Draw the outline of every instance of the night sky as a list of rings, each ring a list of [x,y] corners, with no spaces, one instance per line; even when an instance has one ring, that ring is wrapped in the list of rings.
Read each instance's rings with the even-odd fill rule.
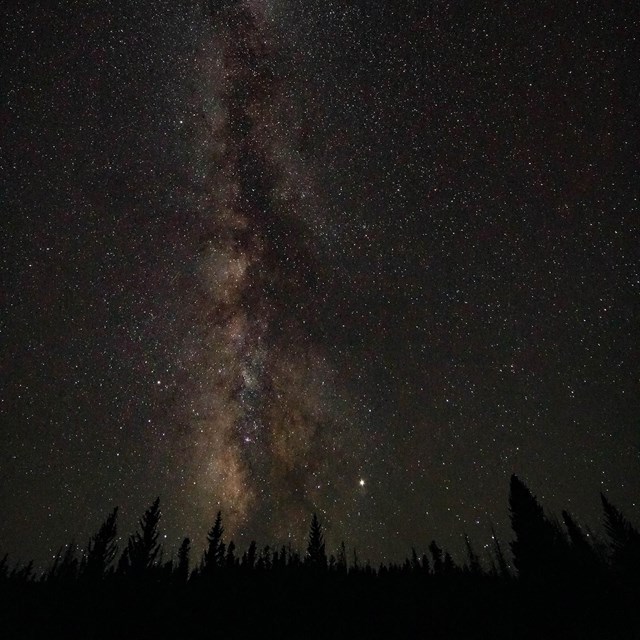
[[[640,162],[640,17],[637,3],[579,2],[257,0],[202,2],[79,0],[75,2],[6,2],[2,9],[0,252],[0,551],[42,563],[73,538],[82,546],[114,505],[121,506],[120,534],[126,537],[145,508],[160,494],[167,555],[189,534],[197,551],[219,508],[236,545],[286,543],[303,548],[312,511],[321,516],[331,552],[343,540],[373,561],[400,559],[434,539],[459,557],[465,531],[480,550],[490,539],[491,522],[508,539],[507,479],[516,472],[552,513],[568,507],[578,521],[599,528],[601,490],[634,522],[640,521],[639,268]]]

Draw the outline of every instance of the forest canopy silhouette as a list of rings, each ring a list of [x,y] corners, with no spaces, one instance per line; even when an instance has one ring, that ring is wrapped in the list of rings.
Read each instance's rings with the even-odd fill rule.
[[[311,517],[308,538],[303,552],[290,546],[260,546],[254,540],[243,550],[226,538],[222,512],[216,513],[202,550],[186,537],[174,554],[162,545],[160,497],[145,511],[123,548],[118,545],[118,508],[113,509],[83,549],[73,541],[63,547],[43,572],[36,572],[33,562],[17,563],[4,556],[0,562],[0,595],[3,637],[163,638],[202,637],[307,637],[311,638],[394,637],[452,638],[633,637],[640,631],[637,598],[640,588],[640,533],[606,497],[601,494],[604,537],[579,524],[567,510],[559,518],[548,515],[524,482],[513,474],[510,481],[509,508],[513,537],[508,545],[500,541],[492,528],[493,545],[487,557],[480,557],[465,533],[466,558],[456,559],[433,540],[422,550],[411,549],[405,561],[374,566],[359,559],[356,551],[342,542],[334,552],[327,552],[322,523],[315,512]]]

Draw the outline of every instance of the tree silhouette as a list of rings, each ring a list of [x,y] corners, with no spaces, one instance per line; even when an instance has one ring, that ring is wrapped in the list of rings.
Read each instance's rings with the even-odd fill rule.
[[[506,577],[510,576],[509,568],[500,542],[493,525],[491,525],[491,531],[493,543],[493,555],[494,559],[497,564],[497,568],[498,574],[502,577]]]
[[[431,554],[434,574],[441,574],[443,571],[443,553],[442,548],[441,550],[434,539],[429,546],[429,550]]]
[[[336,568],[339,573],[343,574],[347,574],[347,556],[346,549],[344,541],[342,541],[338,550],[336,560]]]
[[[103,578],[109,569],[111,564],[116,557],[117,549],[116,537],[117,533],[117,521],[118,507],[115,507],[100,527],[97,533],[90,538],[85,556],[82,563],[81,572],[85,578],[91,581],[99,580]]]
[[[201,571],[203,575],[212,575],[218,569],[224,566],[225,552],[225,545],[223,541],[224,527],[223,529],[221,511],[218,511],[214,524],[208,534],[207,537],[208,546],[203,555],[201,566]]]
[[[256,561],[257,545],[253,539],[250,543],[249,548],[244,553],[242,559],[241,566],[245,569],[250,571],[254,569]]]
[[[348,569],[344,542],[328,565],[322,527],[315,513],[311,521],[304,562],[290,545],[276,549],[251,542],[239,561],[234,542],[224,545],[222,519],[219,512],[207,538],[208,547],[197,575],[204,575],[203,566],[216,572],[214,581],[189,578],[190,539],[183,539],[175,560],[161,564],[162,551],[158,543],[159,501],[155,501],[139,521],[139,532],[131,536],[121,560],[122,573],[106,581],[115,559],[116,509],[90,540],[79,572],[74,544],[62,548],[45,574],[38,580],[31,563],[9,569],[7,557],[0,556],[0,607],[4,616],[22,611],[11,618],[21,637],[41,637],[36,628],[23,628],[32,617],[36,626],[50,619],[57,630],[60,620],[66,637],[76,637],[78,628],[87,629],[87,637],[109,637],[96,628],[96,611],[107,610],[114,629],[128,628],[131,623],[146,637],[203,637],[214,621],[219,637],[253,637],[261,634],[258,628],[268,619],[278,626],[278,637],[309,637],[309,625],[319,621],[317,638],[334,637],[337,621],[350,618],[343,632],[350,637],[379,637],[393,633],[394,637],[567,637],[593,638],[628,637],[627,630],[638,628],[640,621],[637,604],[640,534],[613,504],[602,497],[608,543],[607,554],[602,553],[596,540],[575,522],[567,511],[562,512],[563,525],[547,516],[523,482],[514,477],[511,484],[510,501],[518,575],[512,577],[493,528],[493,570],[485,570],[466,535],[467,559],[460,565],[434,541],[429,545],[430,559],[413,549],[403,563],[382,564],[375,570],[368,561],[360,564],[354,551],[354,563]],[[258,613],[252,621],[245,615],[247,602],[254,603]],[[435,578],[429,577],[429,559],[433,560]],[[431,601],[431,615],[425,615],[424,603]],[[336,601],[350,604],[336,608]],[[521,634],[523,621],[528,632]]]
[[[235,545],[233,541],[230,541],[227,547],[225,562],[225,566],[230,569],[233,569],[236,565],[237,561],[235,555]]]
[[[9,571],[8,564],[8,560],[9,556],[6,552],[0,561],[0,582],[6,579],[8,575]]]
[[[618,572],[628,576],[634,575],[636,579],[640,579],[640,534],[614,505],[604,495],[600,494],[604,512],[604,525],[609,541],[610,558],[613,568]]]
[[[559,528],[547,520],[541,507],[526,485],[515,475],[511,475],[509,502],[512,528],[516,538],[511,542],[514,564],[521,578],[540,580],[553,574],[558,568],[557,564],[562,555],[562,543]]]
[[[180,581],[185,582],[188,580],[189,574],[189,567],[191,544],[190,538],[185,537],[180,546],[178,552],[178,562],[176,570],[176,575]]]
[[[445,551],[442,570],[444,575],[451,576],[456,570],[456,566],[451,555],[448,551]]]
[[[569,536],[570,543],[567,555],[567,571],[570,575],[577,576],[582,580],[599,575],[601,567],[600,559],[594,547],[587,536],[573,519],[567,510],[562,510],[562,517]]]
[[[310,567],[317,569],[326,569],[327,565],[327,558],[325,550],[325,543],[321,525],[315,512],[312,518],[310,528],[305,563]]]
[[[126,571],[135,577],[141,577],[149,574],[153,569],[161,551],[161,547],[158,541],[159,535],[158,524],[161,516],[160,507],[160,498],[158,497],[146,511],[139,521],[139,531],[130,536],[126,552]]]
[[[417,573],[419,572],[421,568],[420,561],[416,552],[415,547],[412,547],[412,554],[410,563],[410,567],[413,572]]]
[[[482,571],[480,560],[478,556],[475,552],[467,534],[465,532],[464,535],[465,546],[467,553],[467,568],[472,574],[479,575]]]
[[[70,584],[76,579],[79,568],[79,562],[76,556],[77,546],[73,541],[67,545],[64,552],[60,549],[55,558],[51,567],[45,576],[45,580],[52,581],[64,584]]]

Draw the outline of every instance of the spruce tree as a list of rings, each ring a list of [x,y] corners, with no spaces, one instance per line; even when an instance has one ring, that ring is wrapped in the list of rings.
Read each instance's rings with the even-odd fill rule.
[[[493,554],[497,567],[498,574],[502,577],[509,577],[510,575],[509,568],[500,542],[493,525],[491,525],[491,531],[493,543]]]
[[[325,543],[321,525],[315,512],[311,522],[306,556],[305,560],[307,565],[316,569],[325,569],[327,566],[327,559],[325,549]]]
[[[222,518],[221,511],[218,511],[214,524],[208,534],[207,539],[208,545],[203,556],[201,568],[203,575],[211,575],[217,570],[224,566],[225,552],[225,545],[223,541],[224,528],[222,524]]]
[[[614,570],[628,576],[635,575],[636,580],[640,580],[640,534],[623,515],[602,493],[601,498],[605,519],[605,530],[609,539],[610,560]]]
[[[115,558],[117,551],[116,534],[117,536],[117,521],[118,507],[115,507],[100,527],[97,533],[90,538],[85,555],[82,562],[81,569],[81,573],[84,578],[93,581],[101,580],[106,574]]]
[[[161,551],[161,546],[158,541],[159,537],[158,524],[161,516],[160,507],[160,501],[159,496],[146,511],[139,521],[139,531],[129,537],[127,549],[127,572],[136,577],[141,577],[149,574],[153,569]]]
[[[482,570],[479,557],[475,552],[468,536],[465,532],[464,535],[465,546],[467,553],[467,568],[470,573],[474,574],[478,574],[482,573]]]
[[[185,582],[188,580],[189,574],[189,564],[190,558],[191,542],[189,538],[185,536],[180,546],[178,552],[178,562],[175,573],[180,581]]]
[[[563,547],[559,530],[545,516],[541,506],[525,484],[516,475],[511,476],[509,503],[512,528],[516,538],[511,543],[515,566],[521,578],[538,580],[550,577],[558,568],[558,563],[566,551]]]
[[[73,541],[67,545],[64,554],[62,549],[59,550],[55,558],[52,566],[45,575],[46,582],[55,582],[65,584],[72,583],[77,577],[79,564],[77,556],[76,558],[77,545]]]
[[[442,548],[441,550],[434,539],[429,546],[429,550],[432,556],[433,570],[434,574],[441,574],[443,571],[443,555]]]

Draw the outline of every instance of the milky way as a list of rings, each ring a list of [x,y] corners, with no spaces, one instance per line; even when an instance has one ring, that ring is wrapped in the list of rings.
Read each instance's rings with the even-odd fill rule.
[[[286,129],[287,104],[279,88],[277,51],[264,13],[256,4],[232,3],[230,7],[212,11],[213,39],[200,61],[206,96],[199,134],[202,138],[205,196],[199,206],[203,229],[200,239],[197,334],[192,365],[197,369],[195,391],[189,400],[190,446],[187,460],[206,503],[218,501],[232,530],[241,527],[282,537],[300,525],[314,509],[325,512],[355,486],[358,470],[364,463],[361,440],[328,358],[314,342],[310,327],[316,310],[323,302],[314,242],[314,225],[317,215],[308,193],[308,179],[297,180],[304,168],[296,165],[295,143]]]

